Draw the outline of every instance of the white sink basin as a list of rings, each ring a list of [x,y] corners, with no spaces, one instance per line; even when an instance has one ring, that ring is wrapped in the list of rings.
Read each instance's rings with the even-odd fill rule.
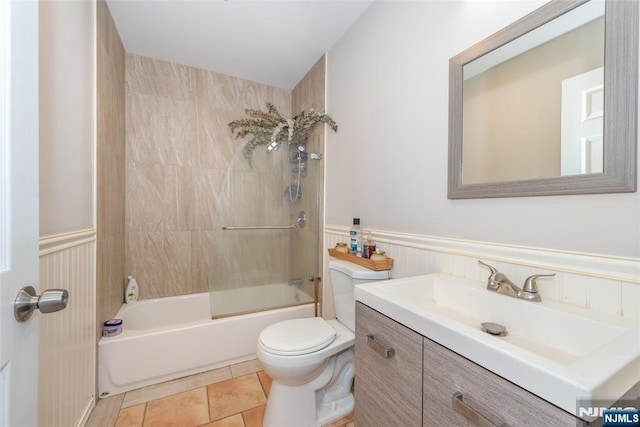
[[[355,290],[356,299],[431,339],[569,412],[578,416],[576,399],[589,399],[612,404],[640,380],[640,333],[639,322],[594,313],[588,310],[553,302],[530,302],[485,290],[487,284],[444,274],[431,274],[422,276],[373,283],[357,286]],[[483,322],[497,323],[507,328],[508,334],[503,337],[490,335],[480,330]]]

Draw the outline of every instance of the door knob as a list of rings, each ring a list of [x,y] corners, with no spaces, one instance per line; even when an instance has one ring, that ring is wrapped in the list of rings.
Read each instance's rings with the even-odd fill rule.
[[[51,289],[45,290],[39,297],[36,293],[35,289],[31,286],[26,286],[19,291],[14,303],[14,313],[15,317],[18,322],[24,322],[30,318],[34,310],[39,309],[41,313],[50,313],[62,310],[67,306],[69,296],[67,290],[63,289]]]

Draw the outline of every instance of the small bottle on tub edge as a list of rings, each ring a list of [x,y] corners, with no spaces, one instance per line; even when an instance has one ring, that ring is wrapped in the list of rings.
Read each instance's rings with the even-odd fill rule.
[[[129,304],[134,303],[138,300],[139,294],[139,288],[136,279],[132,276],[128,276],[128,283],[126,288],[124,297],[125,303]]]

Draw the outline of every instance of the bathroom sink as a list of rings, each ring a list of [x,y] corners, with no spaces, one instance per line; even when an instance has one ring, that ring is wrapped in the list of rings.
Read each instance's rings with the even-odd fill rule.
[[[526,301],[485,290],[487,284],[444,274],[432,274],[422,276],[378,282],[357,286],[355,292],[356,299],[378,311],[571,413],[578,415],[576,399],[613,403],[640,380],[640,333],[639,322],[601,314],[551,301],[535,302]],[[507,336],[497,336],[484,332],[481,327],[482,322],[496,323],[507,328]]]

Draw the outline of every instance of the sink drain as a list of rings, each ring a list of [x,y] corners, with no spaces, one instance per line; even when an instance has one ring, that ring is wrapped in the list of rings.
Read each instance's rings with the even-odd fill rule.
[[[491,335],[498,336],[506,336],[507,334],[507,329],[503,326],[499,324],[490,322],[483,322],[481,325],[481,330]]]

